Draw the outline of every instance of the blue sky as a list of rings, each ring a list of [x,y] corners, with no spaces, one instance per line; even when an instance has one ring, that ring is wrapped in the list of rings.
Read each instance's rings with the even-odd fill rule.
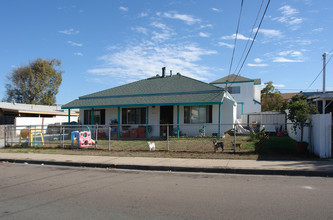
[[[210,82],[228,75],[232,54],[241,1],[213,0],[196,0],[178,1],[156,0],[100,0],[96,1],[72,0],[2,0],[0,6],[0,24],[1,30],[0,41],[0,74],[2,85],[0,89],[0,99],[5,95],[6,76],[15,67],[26,64],[37,58],[56,58],[62,61],[63,79],[57,99],[57,104],[64,104],[80,96],[160,74],[163,66],[167,66],[167,74],[170,70],[206,82]],[[252,78],[261,78],[262,83],[270,81],[282,92],[315,91],[322,89],[322,75],[309,87],[319,73],[322,67],[322,54],[333,49],[333,30],[332,26],[333,16],[333,0],[290,0],[286,1],[272,0],[247,60],[240,72],[241,76]],[[245,0],[242,13],[231,74],[235,72],[243,51],[252,31],[257,29],[259,22],[253,25],[261,4],[261,0]],[[332,64],[328,63],[326,74],[326,90],[333,90]],[[268,0],[264,0],[260,18]],[[332,56],[328,53],[327,60]]]

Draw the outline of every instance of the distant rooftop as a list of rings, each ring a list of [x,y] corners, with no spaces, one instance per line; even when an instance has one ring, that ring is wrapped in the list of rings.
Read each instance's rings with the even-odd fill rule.
[[[225,76],[225,77],[219,79],[212,82],[211,83],[211,84],[220,83],[225,83],[229,82],[227,83],[238,82],[254,82],[256,84],[261,84],[261,79],[250,79],[245,77],[234,75],[236,74],[230,74],[229,76]]]
[[[2,111],[11,112],[23,113],[32,114],[38,114],[57,115],[68,115],[68,112],[62,109],[61,110],[61,106],[56,106],[40,105],[30,104],[26,104],[11,102],[0,102],[0,108]],[[71,111],[71,115],[77,115],[77,114],[73,108]]]

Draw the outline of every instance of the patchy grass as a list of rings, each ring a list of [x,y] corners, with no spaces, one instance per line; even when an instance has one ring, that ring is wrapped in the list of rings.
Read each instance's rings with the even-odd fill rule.
[[[269,140],[269,141],[264,142],[262,150],[259,152],[258,159],[267,160],[316,160],[320,159],[318,158],[314,155],[309,153],[300,153],[296,151],[296,141],[295,141],[288,136],[281,136],[283,137],[275,136],[271,136]]]
[[[250,136],[237,136],[236,143],[241,143],[242,145],[241,149],[237,148],[235,153],[232,143],[235,137],[227,135],[223,138],[224,146],[224,150],[222,153],[220,148],[216,154],[213,147],[212,138],[171,138],[168,146],[166,140],[154,140],[156,147],[156,151],[151,152],[147,150],[147,140],[112,140],[109,151],[109,144],[108,140],[99,140],[97,145],[90,148],[72,148],[68,139],[64,148],[63,148],[56,144],[47,144],[46,146],[30,147],[11,147],[0,149],[0,152],[23,153],[38,153],[55,154],[78,155],[103,156],[126,157],[145,157],[168,158],[185,158],[208,159],[245,159],[256,160],[260,159],[267,160],[302,160],[317,159],[309,155],[301,155],[296,152],[296,143],[288,137],[277,137],[273,136],[268,140],[263,140],[263,149],[259,152],[254,151],[257,140],[251,140]]]

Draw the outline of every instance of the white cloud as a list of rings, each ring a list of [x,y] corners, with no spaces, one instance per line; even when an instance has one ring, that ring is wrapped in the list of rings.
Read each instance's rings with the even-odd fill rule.
[[[200,26],[201,29],[206,28],[210,28],[214,26],[211,24],[207,24],[205,25],[200,25]]]
[[[139,16],[140,17],[147,17],[148,15],[149,14],[145,12],[141,12]]]
[[[209,37],[210,35],[208,33],[200,32],[199,35],[201,37]]]
[[[321,32],[325,29],[323,28],[315,28],[317,29],[313,29],[312,32]]]
[[[143,27],[132,27],[131,29],[139,33],[141,33],[147,35],[148,33],[148,29]]]
[[[292,8],[290,7],[292,6],[286,5],[279,8],[279,10],[284,16],[291,16],[299,13],[296,9]]]
[[[263,60],[259,58],[256,58],[253,60],[257,63],[261,63]]]
[[[278,55],[283,56],[287,56],[289,55],[293,57],[301,57],[303,55],[301,51],[289,50],[287,51],[283,51],[278,53]]]
[[[263,67],[268,66],[268,64],[258,63],[254,64],[248,63],[247,66],[254,67]]]
[[[171,36],[175,35],[171,28],[170,28],[166,25],[162,23],[154,21],[150,24],[151,26],[159,29],[159,31],[152,31],[152,37],[151,39],[155,41],[163,41],[167,40],[171,38]]]
[[[262,33],[265,37],[272,38],[281,38],[283,37],[283,33],[282,35],[281,31],[273,29],[261,29],[260,28],[259,33]],[[253,30],[255,31],[258,29]]]
[[[150,77],[160,73],[161,67],[165,66],[175,72],[173,73],[179,72],[184,75],[195,78],[199,80],[205,80],[207,76],[211,76],[211,68],[197,64],[198,61],[200,61],[202,56],[216,54],[216,51],[203,49],[194,44],[186,45],[169,44],[164,46],[159,46],[159,43],[149,42],[142,42],[141,44],[129,46],[125,48],[119,49],[119,51],[107,54],[99,58],[104,63],[102,67],[88,70],[88,72],[99,77],[109,78],[107,77],[118,78],[122,80],[131,81]]]
[[[162,23],[154,21],[154,22],[151,23],[151,26],[164,30],[171,30],[169,27]]]
[[[212,11],[217,12],[222,12],[223,10],[216,8],[211,8]]]
[[[285,87],[285,85],[283,84],[273,84],[274,87],[281,88]]]
[[[164,14],[163,12],[163,16],[167,18],[176,19],[180,20],[184,22],[189,25],[193,25],[194,24],[201,21],[200,19],[196,18],[191,15],[184,14],[180,14],[176,12],[165,12]]]
[[[74,55],[78,56],[82,56],[84,55],[80,52],[75,52]]]
[[[308,45],[312,44],[312,41],[311,40],[303,39],[299,39],[294,42],[298,43],[300,45]]]
[[[119,8],[121,11],[128,12],[128,8],[123,6],[120,6]]]
[[[229,48],[233,48],[235,46],[233,44],[229,44],[224,42],[220,42],[218,43],[220,46],[224,46]]]
[[[84,44],[74,42],[72,41],[68,41],[66,42],[72,46],[82,47],[83,45]]]
[[[275,57],[273,60],[273,62],[278,62],[282,63],[280,62],[284,63],[287,62],[285,63],[298,62],[304,62],[303,60],[297,59],[288,59],[284,57]]]
[[[280,22],[281,23],[287,24],[288,26],[292,26],[292,29],[295,30],[299,27],[296,25],[298,25],[302,23],[304,19],[299,17],[295,17],[295,15],[299,13],[298,10],[295,9],[288,5],[287,5],[280,7],[278,10],[281,12],[282,16],[280,17],[276,17],[271,20],[276,20]]]
[[[57,32],[68,35],[75,35],[79,33],[80,31],[79,30],[75,30],[72,28],[71,28],[67,30],[61,30]]]
[[[231,36],[222,36],[221,39],[226,40],[231,40],[236,38],[236,34],[232,34]],[[237,39],[242,40],[254,40],[251,38],[245,37],[245,36],[241,34],[237,34]]]

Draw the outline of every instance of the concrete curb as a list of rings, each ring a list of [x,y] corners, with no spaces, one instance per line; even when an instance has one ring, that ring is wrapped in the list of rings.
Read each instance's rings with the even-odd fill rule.
[[[156,166],[152,165],[148,166],[144,165],[118,165],[114,164],[92,163],[69,162],[57,161],[28,160],[16,159],[5,159],[1,158],[0,162],[19,163],[23,163],[36,164],[40,165],[42,164],[46,165],[65,166],[79,167],[102,168],[124,169],[133,170],[160,171],[185,172],[210,173],[240,174],[257,175],[272,175],[295,176],[322,177],[333,177],[333,172],[327,171],[321,171],[299,170],[293,170],[253,169],[227,168],[215,168],[193,167],[167,166]]]

